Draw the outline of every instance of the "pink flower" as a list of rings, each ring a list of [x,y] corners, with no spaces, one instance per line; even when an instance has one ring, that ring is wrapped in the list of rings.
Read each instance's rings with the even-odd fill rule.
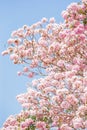
[[[25,121],[28,127],[29,126],[31,125],[35,122],[33,120],[29,118],[30,119],[26,119]]]
[[[22,74],[22,72],[18,71],[17,74],[19,76],[23,75]]]
[[[21,122],[21,125],[20,126],[22,130],[24,130],[28,127],[26,122]]]
[[[77,11],[78,11],[79,7],[80,6],[76,3],[72,3],[67,7],[69,11],[71,10],[74,11],[72,10]]]
[[[34,72],[30,72],[28,75],[29,78],[32,78],[34,76]]]
[[[61,128],[59,129],[62,130],[74,130],[72,128],[67,125],[69,124],[62,124]]]
[[[42,18],[41,22],[44,23],[48,21],[47,18],[43,17],[45,18]]]
[[[64,100],[61,104],[61,107],[65,109],[67,109],[71,106],[69,102],[65,101]]]
[[[10,38],[10,40],[9,38],[7,42],[9,43],[7,44],[11,44],[14,43],[14,39]]]
[[[32,85],[35,86],[38,84],[38,79],[37,81],[36,79],[32,81]]]
[[[87,92],[85,92],[81,97],[81,101],[85,104],[87,103]]]
[[[80,34],[78,38],[81,42],[83,45],[84,43],[83,42],[85,41],[86,37],[84,34]]]
[[[55,23],[55,18],[53,17],[51,18],[50,18],[49,22],[51,23]]]
[[[39,39],[39,45],[43,47],[46,47],[47,46],[47,42],[43,39]]]
[[[21,42],[21,39],[17,38],[18,39],[14,39],[14,44],[18,46]]]
[[[80,25],[78,26],[76,26],[78,27],[74,29],[76,30],[74,30],[76,34],[82,34],[84,32],[84,28],[82,24],[82,26]]]
[[[85,116],[87,110],[87,106],[83,105],[81,105],[78,109],[79,116],[80,115]]]
[[[83,127],[83,122],[82,118],[75,118],[77,119],[73,119],[73,125],[75,129],[78,129]]]
[[[75,105],[78,103],[78,99],[72,94],[70,94],[66,96],[66,99],[70,104]]]
[[[2,56],[9,54],[8,53],[7,49],[6,51],[4,51],[2,52]]]
[[[35,59],[31,61],[33,62],[30,64],[31,69],[32,68],[39,66],[38,65],[38,61],[39,60]]]
[[[65,19],[67,19],[69,15],[70,14],[66,11],[63,11],[62,13],[62,17]]]
[[[42,128],[46,128],[46,123],[42,121],[40,121],[36,123],[36,128],[40,128],[42,130],[44,129]]]
[[[60,67],[64,67],[64,61],[63,60],[59,60],[57,63],[58,66]]]
[[[82,0],[82,2],[87,4],[87,0]]]
[[[13,31],[11,34],[12,37],[17,36],[17,31]],[[10,42],[9,40],[8,42]]]
[[[84,123],[85,128],[87,128],[87,119]]]
[[[18,59],[18,55],[16,54],[11,54],[10,57],[11,60],[17,60]]]
[[[28,70],[28,67],[24,67],[23,70],[23,72],[28,72],[29,68]]]
[[[59,37],[62,39],[66,37],[66,32],[65,31],[61,31],[59,34]]]
[[[31,126],[35,125],[35,129],[42,130],[48,130],[52,125],[58,127],[56,128],[62,130],[84,129],[87,128],[86,116],[87,110],[87,80],[87,36],[86,13],[86,0],[82,0],[82,3],[78,4],[79,3],[74,3],[70,4],[66,10],[62,14],[65,20],[63,23],[59,24],[56,23],[54,18],[50,18],[49,22],[46,18],[44,18],[38,22],[30,26],[25,25],[12,33],[12,38],[8,39],[9,46],[6,51],[2,52],[2,55],[10,54],[10,59],[16,64],[21,64],[25,66],[22,71],[23,72],[18,72],[18,75],[25,75],[30,78],[32,78],[36,76],[36,80],[32,81],[32,85],[28,84],[27,92],[19,95],[17,97],[18,102],[21,104],[24,110],[16,116],[12,116],[5,122],[3,130],[10,130],[19,129],[24,130]],[[29,112],[25,114],[25,111]]]

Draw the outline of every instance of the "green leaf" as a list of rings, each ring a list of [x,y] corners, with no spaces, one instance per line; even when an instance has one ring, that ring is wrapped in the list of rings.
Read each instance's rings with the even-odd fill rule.
[[[47,117],[43,117],[43,121],[46,122],[48,121],[48,118]]]
[[[35,130],[35,126],[33,125],[31,125],[30,128],[30,130]]]
[[[32,116],[31,119],[35,121],[36,121],[36,116]]]
[[[87,23],[87,19],[86,17],[83,21],[84,25],[86,25]]]

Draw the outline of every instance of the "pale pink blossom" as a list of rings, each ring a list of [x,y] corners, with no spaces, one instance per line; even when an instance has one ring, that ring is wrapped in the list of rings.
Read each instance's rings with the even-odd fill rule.
[[[23,67],[22,71],[18,71],[18,76],[23,75],[29,78],[32,78],[32,85],[29,80],[27,92],[21,94],[17,96],[17,100],[21,105],[23,109],[19,114],[9,117],[4,124],[1,130],[20,129],[24,130],[30,127],[34,127],[39,130],[46,130],[51,129],[53,125],[60,130],[64,130],[83,129],[87,128],[86,116],[87,110],[87,105],[86,107],[87,101],[87,32],[86,9],[87,11],[86,5],[86,1],[82,1],[81,3],[71,3],[67,8],[62,14],[63,18],[64,18],[64,22],[60,23],[61,24],[56,23],[55,19],[51,17],[48,21],[45,17],[40,21],[30,26],[25,25],[12,33],[11,37],[8,41],[8,47],[6,51],[2,52],[2,55],[10,54],[9,55],[14,64],[21,64]]]
[[[11,54],[10,57],[11,60],[17,60],[18,59],[18,55],[16,54]]]
[[[64,101],[61,103],[61,107],[65,109],[71,108],[69,107],[72,105],[69,105],[71,104],[66,101]]]
[[[36,128],[41,128],[39,129],[43,130],[43,128],[46,128],[46,124],[47,123],[43,122],[40,121],[36,123]]]
[[[63,124],[60,129],[61,130],[74,130],[72,128],[67,125],[69,124]]]
[[[14,44],[18,46],[21,42],[21,39],[17,38],[19,39],[14,39]]]
[[[18,71],[17,74],[19,76],[23,75],[22,74],[22,72]]]
[[[78,103],[78,99],[72,94],[70,94],[66,96],[66,100],[71,104],[74,105]]]
[[[10,40],[9,38],[7,42],[9,43],[7,44],[11,44],[14,43],[14,39],[10,38]]]
[[[87,0],[82,0],[82,2],[87,4]]]
[[[32,73],[31,71],[28,75],[29,78],[32,78],[34,75],[33,71]]]
[[[43,17],[45,18],[42,18],[41,22],[44,23],[48,21],[47,18]]]
[[[8,53],[7,49],[6,51],[3,51],[2,54],[3,56],[8,54]]]
[[[62,17],[65,19],[67,19],[69,15],[70,14],[66,11],[63,11],[62,13]]]
[[[53,17],[51,18],[50,18],[49,22],[51,23],[55,23],[55,18]]]
[[[28,67],[24,67],[23,70],[23,72],[28,72],[29,68],[28,70]]]
[[[73,120],[73,125],[75,129],[83,128],[83,122],[82,118],[77,118]]]

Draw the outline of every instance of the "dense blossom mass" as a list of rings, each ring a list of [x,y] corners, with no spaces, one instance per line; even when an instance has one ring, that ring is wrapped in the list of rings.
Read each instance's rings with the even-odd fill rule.
[[[64,19],[64,22],[60,24],[57,24],[54,18],[50,18],[50,20],[44,18],[40,21],[30,26],[25,25],[17,30],[12,32],[11,37],[8,41],[8,49],[1,53],[4,55],[9,54],[11,59],[14,64],[23,64],[23,70],[19,71],[18,74],[19,76],[24,75],[30,78],[35,78],[32,81],[32,85],[29,86],[27,92],[19,95],[17,97],[18,102],[22,105],[23,109],[20,113],[14,116],[13,115],[9,116],[5,123],[3,124],[3,128],[0,130],[49,130],[55,127],[59,130],[87,130],[87,0],[83,0],[79,3],[73,3],[68,6],[66,10],[61,13]]]

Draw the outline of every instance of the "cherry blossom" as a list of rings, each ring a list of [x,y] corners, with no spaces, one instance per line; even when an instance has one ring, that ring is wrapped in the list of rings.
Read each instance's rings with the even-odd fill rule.
[[[58,130],[79,130],[77,129],[86,130],[87,128],[87,4],[86,0],[82,0],[82,2],[78,3],[71,3],[62,13],[63,19],[64,17],[64,22],[60,24],[57,24],[55,18],[50,18],[50,21],[46,18],[42,18],[42,20],[30,26],[25,25],[17,30],[12,32],[11,37],[8,41],[8,46],[7,50],[3,51],[1,55],[5,55],[9,54],[11,59],[14,64],[20,64],[24,65],[23,70],[17,72],[19,76],[23,75],[28,78],[32,78],[32,83],[28,87],[27,92],[19,95],[17,97],[18,102],[22,105],[23,109],[19,114],[9,117],[3,125],[2,130],[37,130],[35,129],[42,130],[49,130],[55,126]]]

